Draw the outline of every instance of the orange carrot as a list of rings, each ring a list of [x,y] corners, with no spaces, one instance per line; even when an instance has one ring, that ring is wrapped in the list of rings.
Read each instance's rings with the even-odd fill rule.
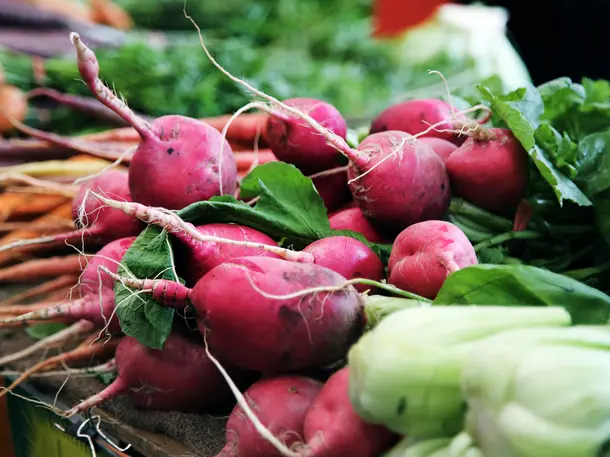
[[[46,235],[50,235],[63,232],[63,230],[46,232],[42,232],[34,230],[27,229],[11,232],[0,239],[0,246],[7,244],[14,241],[25,239],[31,239]],[[64,243],[52,243],[41,245],[29,246],[0,253],[0,265],[3,265],[19,257],[20,255],[38,250],[61,246]],[[68,201],[55,208],[50,212],[34,220],[34,223],[45,223],[49,221],[57,220],[57,218],[72,218],[72,202]]]
[[[25,282],[34,281],[46,277],[56,277],[66,275],[73,275],[78,274],[87,265],[87,260],[85,256],[82,257],[76,253],[62,257],[58,256],[49,258],[35,259],[1,269],[0,270],[0,282]]]
[[[274,154],[272,153],[270,149],[262,149],[257,153],[253,151],[249,151],[239,152],[235,154],[235,158],[237,166],[238,171],[247,170],[255,163],[261,164],[269,162],[278,161]]]
[[[38,231],[61,230],[73,229],[74,225],[72,220],[68,219],[59,219],[52,222],[51,221],[44,223],[34,223],[27,221],[0,223],[0,233],[4,233],[19,230],[29,229]]]
[[[0,195],[0,222],[16,218],[30,216],[34,216],[46,213],[55,209],[63,203],[65,203],[69,200],[66,196],[48,195],[38,196],[30,194],[12,193],[5,193]]]
[[[267,120],[267,113],[245,113],[235,119],[232,123],[227,132],[227,140],[239,143],[247,143],[251,146],[258,133],[263,131]],[[74,138],[79,140],[91,142],[132,142],[136,143],[140,141],[140,137],[134,129],[130,127],[119,128],[91,134],[82,135]],[[232,115],[221,115],[221,116],[202,118],[199,120],[207,123],[221,132]]]
[[[66,274],[27,290],[7,298],[0,302],[0,306],[6,306],[26,300],[65,288],[66,287],[76,285],[78,280],[78,276],[73,274]]]

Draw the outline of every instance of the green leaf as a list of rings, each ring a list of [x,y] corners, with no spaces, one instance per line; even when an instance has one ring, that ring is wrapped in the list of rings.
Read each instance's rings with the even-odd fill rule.
[[[571,314],[574,324],[609,324],[610,312],[610,297],[598,290],[566,276],[531,266],[521,265],[499,265],[479,264],[456,271],[448,277],[434,302],[438,305],[460,304],[483,305],[562,306]]]
[[[171,330],[174,313],[174,309],[168,308],[158,303],[148,294],[141,293],[136,295],[134,291],[117,282],[115,289],[117,308],[117,314],[122,330],[126,335],[134,337],[143,345],[157,349],[161,349]],[[137,238],[125,255],[118,273],[123,276],[130,276],[140,279],[148,278],[179,279],[174,276],[172,266],[172,251],[165,231],[157,227],[149,226]]]
[[[68,327],[66,324],[58,323],[42,323],[40,324],[31,325],[25,328],[26,333],[32,338],[36,340],[40,340],[52,335]]]
[[[543,177],[553,189],[561,206],[564,200],[572,201],[583,206],[590,206],[592,203],[576,184],[557,169],[549,158],[548,153],[536,144],[535,133],[540,123],[540,118],[544,108],[541,96],[534,87],[523,88],[502,97],[496,95],[488,88],[479,84],[478,88],[483,98],[489,102],[494,113],[501,117],[526,150]]]
[[[610,188],[610,132],[592,134],[587,136],[579,143],[578,148],[579,159],[581,163],[577,178],[590,198]]]
[[[295,166],[282,162],[270,162],[257,167],[243,179],[240,189],[242,198],[248,199],[259,198],[255,205],[251,206],[230,196],[215,197],[209,200],[195,203],[178,212],[179,217],[194,224],[212,223],[217,222],[236,223],[256,229],[265,233],[286,246],[301,249],[316,240],[331,236],[349,236],[360,240],[373,249],[383,260],[389,256],[391,245],[374,244],[367,241],[361,234],[346,230],[336,231],[331,229],[325,206],[311,179],[305,176]]]
[[[568,175],[573,180],[576,176],[577,172],[576,168],[578,145],[571,140],[567,133],[561,134],[549,124],[542,124],[535,130],[535,138],[536,142],[543,150],[547,151],[554,165],[560,170]]]
[[[298,250],[313,241],[320,238],[320,234],[331,230],[323,200],[316,190],[310,178],[303,175],[295,166],[282,162],[270,162],[257,167],[245,177],[240,186],[241,197],[245,199],[259,198],[255,205],[251,206],[230,196],[215,197],[208,201],[203,201],[192,204],[177,214],[185,220],[195,224],[217,222],[231,222],[243,224],[264,232],[274,238],[285,238],[288,245],[294,245]]]
[[[112,383],[116,378],[118,374],[116,373],[118,372],[100,372],[102,373],[97,373],[95,377],[99,379],[104,385],[108,385]]]

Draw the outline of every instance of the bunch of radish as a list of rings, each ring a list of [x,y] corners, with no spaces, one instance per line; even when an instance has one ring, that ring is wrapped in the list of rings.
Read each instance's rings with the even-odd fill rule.
[[[77,414],[119,395],[130,395],[139,408],[207,412],[234,406],[227,426],[227,444],[218,456],[375,456],[391,447],[398,437],[382,427],[368,424],[355,414],[348,397],[349,369],[341,368],[323,381],[306,376],[307,370],[341,366],[350,347],[360,338],[366,327],[366,296],[387,287],[382,280],[425,301],[434,299],[449,274],[478,262],[474,248],[460,228],[445,220],[452,192],[492,212],[514,209],[524,196],[527,177],[527,154],[509,130],[488,128],[439,99],[411,100],[388,108],[373,121],[369,134],[355,149],[346,143],[347,122],[333,105],[310,97],[278,101],[234,77],[208,56],[221,71],[268,103],[250,103],[268,114],[264,137],[274,156],[309,175],[327,207],[331,229],[359,232],[369,244],[343,234],[319,239],[299,251],[281,247],[273,237],[246,225],[213,222],[196,226],[182,220],[174,211],[215,196],[234,195],[238,170],[230,146],[222,133],[204,122],[174,114],[149,122],[138,117],[100,81],[96,55],[73,33],[80,75],[95,96],[136,130],[141,139],[126,172],[108,171],[83,185],[74,202],[74,219],[81,228],[75,232],[17,244],[83,240],[105,244],[85,269],[78,287],[82,297],[70,303],[30,310],[1,321],[3,326],[46,319],[59,319],[116,335],[121,333],[114,287],[117,281],[165,306],[195,315],[198,333],[189,332],[176,323],[162,350],[147,348],[130,335],[122,338],[115,353],[119,376],[105,390],[73,407],[67,414]],[[146,224],[165,228],[175,243],[177,280],[135,277],[119,269],[122,257]],[[370,244],[393,243],[387,269]]]

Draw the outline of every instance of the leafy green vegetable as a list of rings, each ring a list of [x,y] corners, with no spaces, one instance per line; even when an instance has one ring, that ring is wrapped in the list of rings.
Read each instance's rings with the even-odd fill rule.
[[[494,94],[489,88],[481,85],[478,88],[483,98],[489,102],[494,113],[500,116],[526,150],[542,176],[553,189],[561,206],[564,200],[572,201],[580,205],[588,206],[593,204],[573,181],[555,167],[547,151],[543,150],[536,142],[536,134],[544,108],[542,97],[535,87],[522,88],[503,96]],[[542,127],[543,131],[540,135],[545,136],[546,127]]]
[[[464,304],[485,305],[562,306],[569,312],[575,324],[605,324],[610,322],[610,296],[571,278],[542,269],[526,265],[501,265],[479,264],[459,270],[448,277],[435,300],[434,305]]]
[[[26,333],[33,339],[40,340],[52,335],[68,327],[66,324],[58,323],[41,323],[39,324],[31,325],[25,328]]]
[[[116,304],[117,315],[122,329],[125,334],[135,338],[144,345],[157,349],[161,349],[171,330],[174,310],[160,305],[147,294],[135,294],[133,290],[117,282],[115,286]],[[148,226],[138,237],[125,255],[119,268],[118,273],[123,276],[131,276],[137,278],[179,279],[173,274],[172,255],[172,249],[164,231],[158,227]]]

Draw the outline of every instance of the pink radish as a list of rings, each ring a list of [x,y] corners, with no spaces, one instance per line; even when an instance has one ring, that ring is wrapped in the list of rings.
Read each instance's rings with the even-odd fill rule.
[[[398,437],[383,426],[366,423],[360,418],[352,407],[348,392],[349,374],[348,368],[344,367],[331,376],[326,382],[310,406],[304,421],[304,435],[306,446],[302,457],[377,457],[394,445]]]
[[[322,198],[328,212],[335,211],[346,203],[351,199],[351,194],[347,182],[347,167],[342,167],[324,171],[310,176],[315,187]]]
[[[384,267],[380,258],[365,244],[354,238],[342,236],[332,236],[315,241],[302,250],[313,255],[315,264],[328,268],[340,274],[347,279],[363,278],[378,281],[382,279],[384,271]],[[354,285],[355,289],[361,293],[370,290],[371,295],[376,289],[364,284]]]
[[[383,242],[383,237],[373,225],[369,219],[367,219],[359,208],[355,207],[342,210],[335,213],[330,216],[329,219],[331,229],[336,230],[349,230],[360,233],[371,243],[379,243]]]
[[[357,151],[351,151],[351,161],[348,171],[350,189],[362,212],[388,229],[399,230],[418,222],[439,218],[446,212],[450,201],[450,184],[443,161],[430,147],[406,133],[397,131],[388,131],[370,135],[359,144]]]
[[[294,165],[305,173],[313,173],[339,166],[342,162],[340,153],[330,145],[309,126],[303,123],[301,119],[289,113],[278,112],[270,115],[267,122],[265,133],[265,139],[276,157],[280,160]],[[347,126],[344,119],[336,108],[326,102],[310,98],[294,98],[283,101],[285,104],[306,113],[325,127],[340,137],[345,139],[347,132]]]
[[[247,253],[254,255],[271,255],[298,262],[313,263],[313,257],[310,253],[294,251],[279,247],[270,237],[256,230],[228,224],[212,224],[197,228],[181,219],[176,213],[160,208],[149,207],[135,202],[124,202],[110,199],[94,193],[89,193],[91,197],[110,207],[121,211],[130,216],[161,227],[178,237],[190,251],[190,259],[196,263],[188,266],[193,270],[189,276],[192,279],[203,272],[208,271],[211,266],[235,256],[242,256]],[[219,257],[215,259],[208,256],[218,252]],[[224,237],[216,235],[228,235]]]
[[[323,126],[311,116],[270,96],[232,75],[219,64],[211,55],[200,34],[200,42],[206,55],[213,64],[230,79],[272,104],[274,108],[280,109],[304,121],[318,136],[312,133],[310,141],[317,141],[318,137],[339,151],[350,160],[348,171],[350,190],[364,214],[374,219],[382,226],[398,231],[409,225],[424,220],[441,218],[448,208],[450,197],[449,180],[442,159],[429,147],[407,133],[393,130],[373,134],[368,137],[355,149],[351,148],[344,138]]]
[[[96,245],[103,245],[117,239],[138,235],[142,229],[141,222],[125,214],[121,211],[102,205],[96,200],[84,198],[89,191],[102,194],[114,199],[126,202],[131,202],[131,198],[128,185],[128,176],[126,172],[115,170],[109,170],[99,176],[88,181],[81,185],[78,194],[74,197],[72,205],[72,214],[76,225],[81,227],[76,230],[51,236],[17,241],[3,245],[0,249],[2,251],[29,245],[64,242],[76,243],[86,240]]]
[[[204,344],[199,335],[194,336],[183,332],[173,331],[167,339],[162,350],[152,349],[142,345],[134,338],[127,336],[122,338],[116,350],[115,358],[119,376],[102,391],[76,405],[66,413],[68,417],[86,411],[107,401],[122,395],[129,395],[137,407],[148,410],[192,412],[211,412],[233,403],[231,392],[222,375],[206,355]],[[233,376],[243,376],[242,371],[231,368],[224,364],[225,369],[229,369]]]
[[[433,150],[445,163],[449,157],[458,147],[457,145],[447,140],[441,138],[431,137],[421,137],[420,140],[421,142],[430,146]]]
[[[105,246],[90,259],[80,278],[78,290],[80,298],[71,301],[46,308],[40,309],[15,317],[0,320],[0,324],[9,324],[37,320],[55,319],[59,318],[73,322],[84,320],[90,321],[99,327],[106,327],[112,333],[117,333],[121,331],[118,319],[114,313],[115,305],[114,281],[99,269],[103,268],[114,273],[118,270],[119,263],[135,240],[134,236],[113,241]]]
[[[462,124],[469,121],[465,114],[457,115],[452,122],[453,113],[450,104],[440,99],[413,99],[390,106],[383,111],[373,120],[370,130],[370,134],[394,130],[402,131],[414,135],[418,134],[426,130],[432,125],[437,125],[435,129],[425,133],[422,137],[436,137],[459,144],[467,138],[457,135],[454,130],[459,130]],[[461,124],[456,125],[459,121]]]
[[[80,39],[78,34],[73,33],[69,36],[77,52],[79,72],[85,83],[98,100],[120,116],[139,133],[141,141],[132,158],[129,169],[129,185],[133,200],[144,204],[164,207],[168,209],[179,209],[201,200],[207,200],[213,196],[234,193],[236,186],[237,167],[230,145],[215,128],[199,120],[177,115],[163,116],[150,123],[140,118],[103,84],[99,78],[99,65],[95,55]]]
[[[464,233],[456,226],[448,222],[430,220],[413,225],[402,231],[394,242],[388,265],[388,282],[401,289],[406,290],[427,298],[434,299],[447,277],[452,273],[460,269],[478,263],[474,248]]]
[[[363,300],[354,287],[340,274],[320,265],[299,263],[268,257],[243,257],[226,261],[211,270],[191,289],[176,282],[164,280],[138,280],[118,277],[109,272],[109,276],[120,279],[128,286],[150,292],[153,298],[169,307],[184,308],[188,300],[195,308],[201,333],[206,336],[211,352],[231,364],[245,369],[266,373],[286,372],[329,365],[342,358],[348,349],[362,334],[366,320]]]
[[[314,399],[322,387],[322,383],[312,379],[300,376],[279,376],[260,380],[248,388],[244,394],[248,404],[261,422],[279,441],[289,448],[294,444],[301,441],[303,434],[303,424],[308,410]],[[281,453],[261,436],[251,421],[245,414],[241,406],[236,405],[229,418],[226,428],[226,444],[216,457],[284,457]]]
[[[279,258],[279,254],[255,247],[211,241],[200,241],[194,238],[189,234],[181,230],[171,231],[181,242],[177,250],[176,256],[182,260],[177,267],[179,273],[185,280],[187,285],[193,285],[210,270],[221,263],[234,258],[259,255]],[[198,232],[205,236],[224,238],[236,241],[242,241],[271,246],[278,246],[274,240],[260,231],[247,227],[234,224],[220,223],[215,223],[194,227]],[[182,264],[186,267],[181,268]]]
[[[450,155],[446,162],[447,171],[450,177],[452,185],[456,192],[469,201],[480,207],[489,211],[498,211],[514,209],[525,195],[528,176],[528,154],[510,130],[501,128],[490,128],[476,132],[476,136],[468,139],[464,144]]]

